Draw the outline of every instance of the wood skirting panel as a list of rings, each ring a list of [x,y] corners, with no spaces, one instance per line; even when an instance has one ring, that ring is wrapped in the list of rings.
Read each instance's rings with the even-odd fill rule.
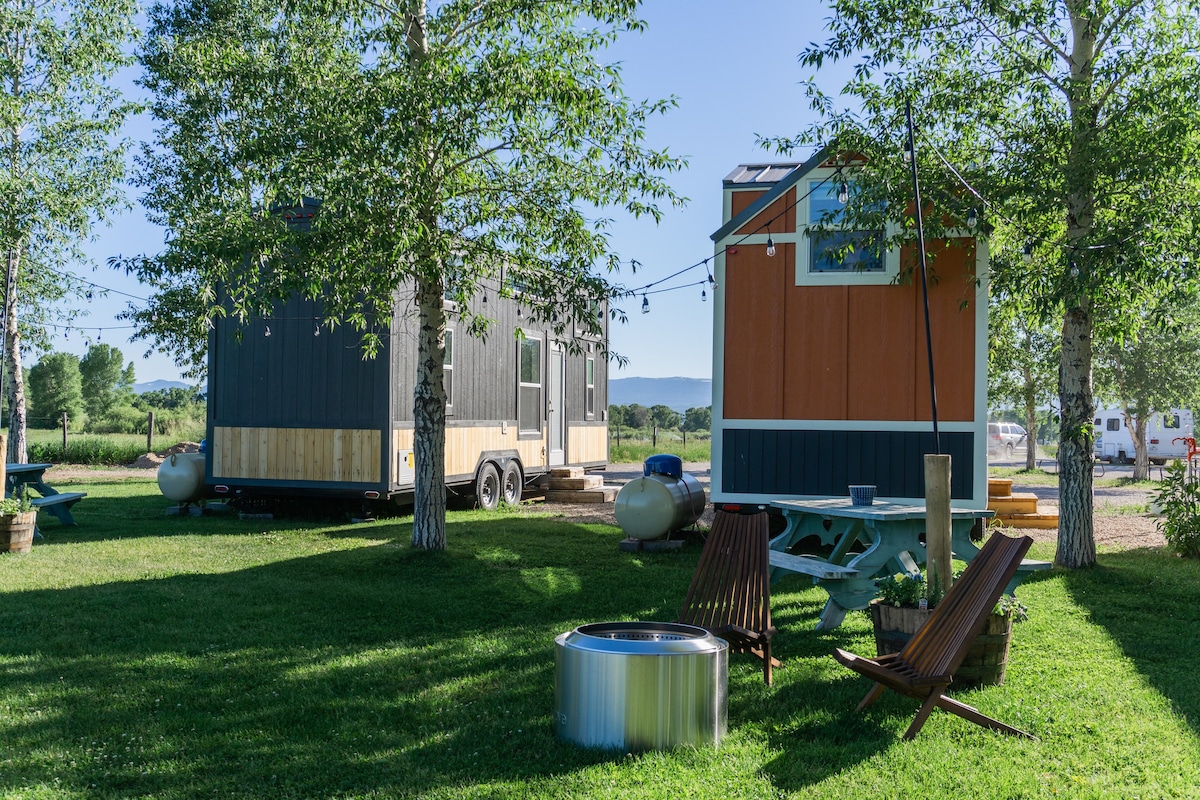
[[[519,439],[515,424],[510,423],[504,431],[499,424],[472,426],[447,426],[445,443],[446,476],[474,474],[481,452],[516,451],[526,469],[546,467],[545,439]],[[393,430],[394,452],[401,453],[413,450],[414,434],[413,428],[401,428]],[[404,484],[412,479],[400,474],[393,476],[393,483]]]
[[[214,479],[274,480],[331,482],[380,483],[381,435],[379,430],[351,429],[241,427],[214,427],[210,448],[212,452],[212,475]]]
[[[587,464],[599,462],[606,462],[608,458],[608,430],[607,425],[576,425],[568,427],[567,458],[571,464]]]

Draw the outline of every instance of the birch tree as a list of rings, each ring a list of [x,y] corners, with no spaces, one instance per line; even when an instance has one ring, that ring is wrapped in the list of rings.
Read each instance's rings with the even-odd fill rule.
[[[124,147],[114,140],[131,108],[111,82],[119,68],[132,61],[125,50],[136,35],[134,0],[0,0],[0,249],[4,257],[4,370],[9,412],[7,461],[25,462],[27,412],[22,364],[23,336],[44,345],[45,329],[27,322],[45,321],[49,304],[72,291],[82,296],[87,288],[62,265],[84,258],[80,248],[97,221],[104,221],[121,203],[120,181],[124,173]]]
[[[605,236],[604,208],[658,219],[657,202],[679,202],[664,177],[682,163],[644,144],[644,123],[673,102],[638,102],[625,95],[617,66],[605,63],[599,53],[622,31],[640,29],[636,0],[382,0],[378,2],[293,2],[190,0],[151,8],[151,28],[142,58],[160,127],[159,150],[145,153],[141,172],[149,206],[172,237],[161,255],[124,263],[159,288],[154,305],[134,313],[149,338],[166,341],[171,320],[197,348],[205,333],[204,317],[265,315],[275,299],[298,295],[323,301],[324,324],[355,326],[367,357],[377,353],[398,299],[403,296],[419,322],[414,409],[416,477],[413,545],[430,549],[445,548],[444,299],[459,300],[460,328],[474,335],[509,335],[467,302],[487,291],[522,292],[522,306],[570,346],[574,329],[603,333],[595,308],[613,294],[618,257]],[[310,226],[295,231],[269,209],[294,206],[306,196],[322,200]],[[223,303],[216,303],[216,285],[224,287]],[[203,307],[186,298],[190,288]]]
[[[974,206],[983,226],[1007,227],[1006,239],[1038,255],[1031,263],[1012,257],[993,273],[992,290],[1023,301],[1028,312],[1058,323],[1061,338],[1058,391],[1060,411],[1060,522],[1056,564],[1082,568],[1095,562],[1091,458],[1093,450],[1093,345],[1098,332],[1129,331],[1139,323],[1135,313],[1172,283],[1197,281],[1195,264],[1184,260],[1195,242],[1200,204],[1197,157],[1200,126],[1199,3],[1150,0],[1033,0],[1016,4],[921,0],[834,0],[825,40],[802,51],[801,63],[818,68],[826,61],[857,59],[855,77],[841,90],[861,105],[851,113],[839,109],[837,98],[810,82],[810,101],[823,117],[817,125],[781,146],[832,142],[869,159],[862,180],[876,183],[865,195],[907,207],[901,149],[904,101],[910,98],[916,118],[919,166],[936,236],[941,221],[960,225]]]

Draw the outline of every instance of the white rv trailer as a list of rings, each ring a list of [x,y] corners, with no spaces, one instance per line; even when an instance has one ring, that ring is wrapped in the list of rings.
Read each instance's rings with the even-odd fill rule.
[[[1156,412],[1148,418],[1146,426],[1146,443],[1150,462],[1156,464],[1165,464],[1168,459],[1183,459],[1187,457],[1187,445],[1183,438],[1194,436],[1193,412],[1185,409],[1172,409],[1167,412]],[[1095,419],[1095,453],[1097,458],[1113,463],[1131,463],[1136,455],[1132,433],[1126,426],[1124,412],[1120,409],[1106,409],[1097,411]]]

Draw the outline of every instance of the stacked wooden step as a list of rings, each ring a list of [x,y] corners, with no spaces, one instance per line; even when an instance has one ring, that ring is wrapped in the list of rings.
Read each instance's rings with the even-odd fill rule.
[[[988,478],[988,509],[995,513],[995,518],[1008,527],[1050,529],[1058,527],[1058,514],[1041,514],[1038,509],[1038,497],[1031,493],[1013,493],[1011,479]]]
[[[549,473],[549,483],[545,498],[546,502],[575,503],[606,503],[615,501],[619,488],[603,485],[603,476],[586,474],[582,467],[563,467],[552,469]]]

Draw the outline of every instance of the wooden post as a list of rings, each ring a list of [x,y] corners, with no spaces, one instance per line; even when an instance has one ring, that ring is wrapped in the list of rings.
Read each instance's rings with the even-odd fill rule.
[[[0,459],[0,487],[4,488],[5,495],[7,495],[7,480],[6,461],[7,455],[4,459]],[[4,434],[0,434],[0,452],[7,453],[7,436]]]
[[[63,459],[65,460],[66,456],[68,440],[68,416],[64,411],[61,416],[62,440]]]
[[[681,427],[682,445],[686,449],[686,428]]]
[[[149,410],[148,415],[147,449],[147,452],[150,453],[154,451],[153,441],[154,437],[154,412]]]
[[[927,578],[931,594],[936,593],[939,598],[949,590],[952,581],[951,546],[951,496],[950,489],[951,459],[949,455],[925,454],[924,459],[926,498],[926,550]]]
[[[652,425],[652,447],[657,448],[657,425]]]

